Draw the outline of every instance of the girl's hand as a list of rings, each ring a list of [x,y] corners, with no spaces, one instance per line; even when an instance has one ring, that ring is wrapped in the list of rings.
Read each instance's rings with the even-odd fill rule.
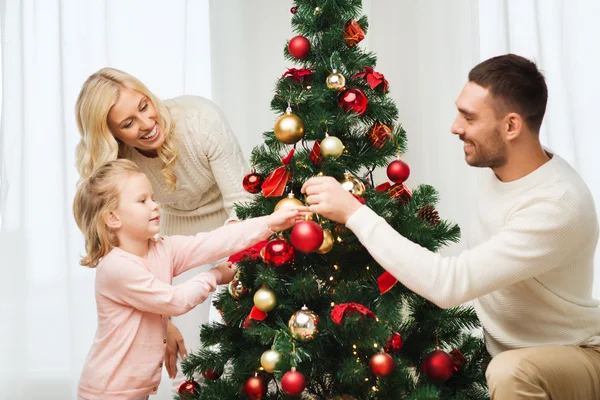
[[[292,227],[295,223],[305,219],[306,215],[308,215],[309,211],[308,207],[302,206],[293,206],[295,207],[283,208],[278,210],[268,216],[267,223],[270,230],[274,232],[278,232]]]
[[[221,278],[218,284],[222,285],[230,283],[237,271],[237,268],[233,268],[233,264],[230,262],[224,262],[215,267],[220,273],[221,274]]]
[[[167,344],[165,352],[164,363],[170,379],[174,379],[177,373],[177,354],[179,353],[180,358],[183,359],[188,355],[183,338],[178,328],[169,321],[167,331]]]

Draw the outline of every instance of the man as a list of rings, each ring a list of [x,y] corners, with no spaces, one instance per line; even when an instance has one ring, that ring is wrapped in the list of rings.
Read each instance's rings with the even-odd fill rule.
[[[493,358],[486,372],[492,399],[600,399],[600,304],[592,298],[593,262],[598,236],[598,225],[593,199],[584,181],[564,160],[544,149],[539,141],[539,131],[547,103],[547,87],[543,76],[532,62],[519,56],[509,54],[485,60],[470,71],[468,80],[456,102],[459,112],[450,131],[463,141],[466,161],[470,166],[491,168],[478,187],[477,209],[473,216],[471,248],[456,257],[443,257],[427,250],[401,236],[367,206],[363,206],[331,177],[312,178],[302,187],[312,211],[348,226],[377,261],[408,288],[443,308],[453,307],[472,300],[484,329],[487,348]]]

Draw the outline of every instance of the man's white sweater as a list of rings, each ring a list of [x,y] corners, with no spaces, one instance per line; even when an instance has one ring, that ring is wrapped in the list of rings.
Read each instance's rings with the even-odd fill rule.
[[[382,219],[366,206],[361,207],[346,223],[380,265],[386,269],[408,288],[443,308],[450,308],[473,299],[476,312],[483,326],[488,350],[492,355],[511,349],[552,344],[600,345],[600,303],[592,297],[595,251],[598,238],[598,222],[591,193],[579,175],[560,157],[553,155],[552,159],[522,179],[506,183],[500,181],[490,169],[479,184],[477,205],[469,235],[469,249],[456,257],[444,257],[425,249],[401,236]]]

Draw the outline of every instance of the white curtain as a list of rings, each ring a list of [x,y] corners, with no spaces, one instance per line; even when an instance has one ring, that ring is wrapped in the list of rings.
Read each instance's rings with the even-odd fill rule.
[[[77,378],[94,333],[96,316],[93,295],[94,272],[77,265],[77,256],[82,250],[82,239],[72,220],[71,203],[77,177],[73,164],[73,152],[78,136],[72,110],[79,88],[88,75],[106,65],[120,68],[137,76],[162,98],[188,93],[211,97],[223,108],[248,157],[253,146],[262,143],[262,131],[270,130],[276,117],[269,108],[276,80],[293,64],[284,60],[282,53],[286,40],[294,35],[290,26],[292,0],[179,0],[175,1],[145,0],[5,0],[0,2],[2,38],[2,127],[0,141],[0,265],[4,273],[0,285],[0,340],[0,398],[23,399],[74,399]],[[600,180],[593,172],[599,168],[593,153],[600,140],[593,134],[600,80],[596,71],[600,56],[597,40],[600,36],[600,4],[594,0],[571,2],[555,0],[364,0],[364,9],[370,19],[370,31],[362,45],[379,54],[377,70],[385,74],[400,112],[399,120],[407,130],[409,151],[404,157],[411,167],[410,186],[427,183],[435,186],[441,193],[440,214],[461,224],[464,234],[472,207],[476,170],[465,165],[461,143],[448,131],[456,113],[454,102],[472,66],[486,58],[511,51],[535,59],[546,74],[551,95],[543,130],[543,142],[570,162],[586,180],[599,204]],[[445,254],[456,254],[466,247],[465,241],[444,250]],[[378,182],[385,181],[385,172],[375,175]],[[155,398],[169,399],[165,391]],[[600,281],[595,292],[600,298]]]
[[[3,318],[0,329],[0,399],[74,399],[78,376],[95,331],[96,319],[93,289],[94,271],[77,265],[84,244],[72,218],[71,205],[78,176],[74,167],[74,149],[79,137],[74,121],[74,104],[79,90],[86,77],[103,66],[111,66],[133,73],[159,96],[165,98],[185,94],[211,95],[210,45],[208,1],[103,0],[7,0],[1,3],[3,87],[2,131],[0,150],[1,172],[1,236],[0,263],[4,275],[0,285],[0,308]],[[161,397],[169,398],[166,390]]]

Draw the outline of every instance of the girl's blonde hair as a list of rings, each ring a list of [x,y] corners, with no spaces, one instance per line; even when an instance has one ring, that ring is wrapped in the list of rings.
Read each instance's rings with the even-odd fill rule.
[[[158,115],[157,122],[161,130],[165,135],[164,143],[157,151],[159,157],[164,163],[161,172],[169,188],[175,191],[177,178],[172,171],[172,166],[175,162],[177,157],[177,151],[172,139],[172,123],[169,109],[138,79],[122,71],[112,68],[103,68],[89,77],[83,85],[76,103],[76,119],[81,138],[76,149],[76,166],[80,176],[84,179],[88,177],[100,166],[107,162],[123,157],[125,145],[116,139],[109,129],[107,119],[110,110],[117,101],[122,88],[129,88],[137,91],[147,96],[156,108]]]
[[[125,175],[142,173],[138,166],[132,161],[125,159],[118,159],[104,164],[98,168],[88,177],[80,182],[77,188],[73,204],[73,212],[75,220],[85,239],[86,255],[81,258],[80,265],[96,268],[99,260],[120,244],[115,232],[106,225],[105,218],[109,212],[119,207],[120,183]]]

